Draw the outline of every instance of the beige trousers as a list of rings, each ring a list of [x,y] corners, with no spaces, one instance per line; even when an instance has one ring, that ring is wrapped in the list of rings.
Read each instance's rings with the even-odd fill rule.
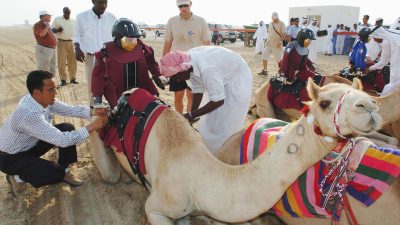
[[[47,71],[53,74],[53,76],[56,76],[56,58],[55,49],[46,47],[40,45],[36,45],[35,48],[36,59],[37,67],[38,70],[42,70]]]
[[[93,100],[91,90],[91,83],[92,73],[94,66],[95,60],[95,56],[90,54],[85,53],[85,68],[87,84],[88,88],[89,102],[92,106],[93,102]]]
[[[68,73],[70,77],[70,80],[75,80],[76,78],[77,66],[77,61],[75,56],[74,47],[72,41],[68,41],[58,40],[57,49],[58,69],[59,74],[61,80],[66,80],[67,76],[66,75],[66,64],[67,62],[68,69]]]

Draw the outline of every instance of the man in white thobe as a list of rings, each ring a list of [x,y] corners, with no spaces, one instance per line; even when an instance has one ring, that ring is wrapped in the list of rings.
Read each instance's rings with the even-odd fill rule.
[[[308,57],[315,65],[317,62],[317,39],[316,41],[312,41],[309,47],[309,52]],[[317,37],[317,32],[319,29],[319,27],[317,27],[318,22],[317,19],[314,18],[307,28],[308,28],[313,31],[314,35],[314,37]]]
[[[265,41],[267,38],[267,30],[266,26],[263,21],[260,21],[260,25],[257,29],[253,36],[253,39],[256,39],[256,43],[255,54],[260,54],[262,53],[264,49],[264,45]]]
[[[322,47],[323,54],[331,56],[333,52],[333,35],[334,27],[333,29],[332,25],[328,25],[327,32],[327,34],[324,38],[323,49]]]
[[[183,115],[191,122],[194,122],[197,117],[201,117],[200,120],[198,130],[209,150],[213,153],[220,148],[229,137],[242,129],[250,102],[252,90],[252,75],[249,67],[243,58],[237,53],[222,47],[204,46],[193,48],[186,52],[176,51],[171,52],[165,55],[160,61],[161,72],[163,76],[179,80],[188,80],[192,83],[193,103],[191,111]],[[199,108],[204,91],[207,91],[209,102],[205,105]]]
[[[371,28],[372,32],[369,36],[373,38],[378,42],[382,42],[382,50],[380,60],[374,65],[368,68],[370,72],[371,71],[381,69],[390,62],[390,81],[384,88],[381,94],[382,96],[387,95],[392,92],[396,90],[396,88],[400,87],[400,63],[399,65],[400,59],[400,31],[396,30],[389,30],[381,26],[375,29],[377,27],[373,26]]]

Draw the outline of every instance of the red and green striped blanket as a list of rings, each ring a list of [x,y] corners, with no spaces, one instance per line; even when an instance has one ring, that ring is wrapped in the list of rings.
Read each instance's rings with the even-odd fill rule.
[[[354,155],[360,155],[360,159],[356,159],[356,165],[350,166],[355,169],[354,179],[348,183],[347,189],[347,193],[367,206],[373,204],[382,194],[398,177],[400,173],[400,150],[394,149],[389,149],[376,146],[369,142],[360,141],[356,145],[353,151]],[[323,208],[322,205],[324,200],[319,191],[319,185],[328,171],[327,165],[321,161],[311,167],[296,180],[288,189],[273,209],[278,216],[318,218],[331,218],[332,212]],[[247,163],[251,161],[261,154],[277,141],[284,130],[284,126],[288,123],[282,121],[271,119],[259,119],[251,124],[242,136],[240,158],[242,163]]]

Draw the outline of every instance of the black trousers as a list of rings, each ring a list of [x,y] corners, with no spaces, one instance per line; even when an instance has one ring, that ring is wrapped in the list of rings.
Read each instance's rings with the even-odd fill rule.
[[[36,145],[27,151],[8,155],[0,155],[0,171],[1,171],[9,175],[19,175],[21,179],[37,188],[43,186],[58,183],[62,181],[65,174],[65,170],[69,165],[77,161],[77,156],[76,145],[70,146],[63,148],[59,147],[59,152],[58,163],[53,162],[40,158],[42,156],[55,146],[54,145],[40,140]],[[74,125],[67,123],[63,123],[55,125],[61,132],[74,130]]]

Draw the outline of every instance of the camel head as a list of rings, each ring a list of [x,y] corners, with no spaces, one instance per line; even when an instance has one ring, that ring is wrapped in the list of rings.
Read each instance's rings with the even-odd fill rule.
[[[360,79],[354,79],[352,86],[346,85],[347,84],[334,83],[321,87],[315,84],[312,79],[309,78],[307,88],[311,102],[308,103],[312,114],[324,135],[335,137],[351,136],[360,134],[364,135],[372,133],[381,127],[382,123],[382,119],[378,112],[378,107],[368,94],[362,92],[362,87]]]

